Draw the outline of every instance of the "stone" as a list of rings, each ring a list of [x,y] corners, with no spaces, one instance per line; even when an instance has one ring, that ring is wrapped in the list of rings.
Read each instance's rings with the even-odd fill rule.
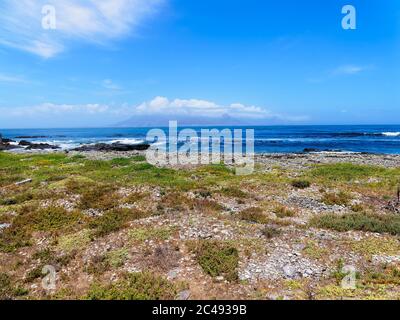
[[[177,300],[188,300],[190,298],[191,294],[190,290],[183,290],[185,291],[181,291],[178,295],[178,296]]]
[[[287,265],[283,267],[283,271],[286,277],[291,278],[293,278],[295,276],[296,272],[294,268],[290,265]]]
[[[144,151],[149,149],[150,145],[145,143],[137,144],[128,144],[116,143],[108,144],[104,143],[100,143],[98,144],[90,145],[86,145],[73,149],[73,151],[83,152],[94,151],[99,151],[110,152],[115,151],[119,152],[134,151]]]

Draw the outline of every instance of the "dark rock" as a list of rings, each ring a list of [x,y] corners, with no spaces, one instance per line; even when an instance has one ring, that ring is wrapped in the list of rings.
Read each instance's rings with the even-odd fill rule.
[[[13,145],[9,144],[14,141],[10,139],[3,138],[1,134],[0,135],[0,151],[6,151],[16,149],[20,147]]]
[[[47,149],[55,150],[61,148],[58,146],[52,145],[45,143],[41,143],[39,144],[31,144],[25,149],[28,150],[49,150]]]
[[[115,143],[111,144],[99,143],[100,144],[90,145],[86,145],[73,149],[73,151],[87,152],[88,151],[101,151],[110,152],[115,151],[119,152],[132,151],[144,151],[149,149],[150,145],[145,143],[139,144],[127,144]]]
[[[320,150],[313,148],[306,148],[302,151],[305,153],[317,152]]]
[[[6,144],[0,143],[0,151],[6,151],[11,150],[18,149],[21,147],[13,145],[12,145],[5,143]]]
[[[28,141],[24,140],[22,140],[19,142],[19,146],[28,146],[32,145],[32,143]]]
[[[40,143],[38,144],[30,142],[25,140],[22,140],[19,142],[19,146],[27,147],[26,150],[42,150],[53,149],[51,150],[59,149],[59,147],[45,143]]]

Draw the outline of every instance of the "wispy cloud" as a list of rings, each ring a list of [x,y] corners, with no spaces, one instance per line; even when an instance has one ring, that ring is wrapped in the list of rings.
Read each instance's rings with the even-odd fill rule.
[[[0,82],[7,83],[27,83],[27,80],[22,77],[18,76],[4,74],[0,73]]]
[[[97,43],[105,43],[111,40],[130,35],[136,32],[137,28],[143,20],[150,15],[155,13],[166,0],[61,0],[2,0],[0,4],[0,45],[11,47],[30,52],[45,58],[50,58],[65,50],[71,41],[81,41]],[[53,5],[56,9],[56,30],[43,30],[42,25],[42,9],[44,5]]]
[[[102,82],[102,87],[108,90],[117,91],[121,90],[121,87],[115,83],[110,79],[104,79]]]
[[[62,104],[45,103],[38,105],[25,107],[7,108],[0,108],[1,109],[6,109],[8,116],[17,117],[32,117],[43,115],[56,115],[71,114],[84,115],[103,114],[111,111],[109,105],[93,104],[78,105]]]
[[[322,83],[331,79],[342,76],[352,76],[360,74],[369,70],[373,69],[373,65],[363,65],[347,64],[345,65],[341,65],[335,68],[330,70],[324,74],[321,75],[316,77],[310,77],[306,79],[309,83]]]
[[[334,75],[355,75],[365,71],[369,69],[370,67],[370,66],[350,65],[342,65],[333,70],[332,73]]]

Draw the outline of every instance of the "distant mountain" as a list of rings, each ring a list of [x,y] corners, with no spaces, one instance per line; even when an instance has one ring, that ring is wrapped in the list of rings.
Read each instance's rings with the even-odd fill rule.
[[[234,118],[228,115],[224,115],[219,117],[179,116],[165,115],[157,115],[149,116],[137,115],[139,116],[134,116],[127,120],[115,124],[115,126],[120,127],[168,127],[170,121],[178,121],[178,124],[180,127],[185,126],[239,126],[262,125],[269,125],[273,124],[277,121],[273,119],[240,119]]]

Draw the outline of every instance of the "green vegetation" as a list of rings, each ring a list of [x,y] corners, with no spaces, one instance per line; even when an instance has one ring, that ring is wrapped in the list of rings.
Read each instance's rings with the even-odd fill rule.
[[[319,244],[314,241],[311,240],[306,242],[306,246],[303,251],[305,255],[317,260],[321,259],[329,255],[329,250],[320,246]]]
[[[267,239],[271,239],[280,235],[281,233],[281,231],[277,228],[273,226],[266,225],[262,230],[262,232],[263,236],[267,238]]]
[[[348,182],[353,181],[359,179],[365,179],[373,177],[388,177],[391,175],[395,174],[398,176],[400,174],[400,170],[396,169],[388,169],[381,167],[372,166],[358,165],[346,163],[339,163],[335,164],[319,165],[310,172],[310,176],[318,178],[322,178],[327,180],[339,182]]]
[[[12,286],[11,279],[8,275],[4,273],[0,273],[0,300],[7,300],[12,298],[13,294],[13,290]]]
[[[169,227],[166,227],[162,228],[138,228],[130,230],[129,231],[129,235],[132,240],[137,241],[143,242],[147,240],[155,240],[162,241],[167,240],[172,236],[175,231],[175,228]]]
[[[44,208],[34,205],[25,205],[19,208],[17,216],[13,219],[10,227],[0,233],[0,250],[8,252],[13,251],[18,248],[26,246],[30,244],[30,240],[32,233],[36,231],[55,232],[65,231],[65,232],[73,230],[80,227],[79,226],[84,222],[85,218],[82,214],[76,211],[72,212],[68,212],[64,209],[59,207],[50,207]]]
[[[58,239],[57,249],[62,251],[71,252],[86,247],[92,240],[92,234],[91,230],[84,229],[76,233],[62,236]]]
[[[242,220],[247,221],[253,223],[265,224],[269,221],[268,217],[264,214],[264,212],[261,208],[255,207],[251,207],[240,212],[238,217]]]
[[[223,276],[227,281],[237,281],[238,277],[238,269],[239,257],[237,249],[232,245],[216,241],[199,241],[197,242],[189,243],[190,249],[195,253],[197,261],[206,273],[213,277]]]
[[[127,260],[129,255],[128,250],[129,249],[123,248],[115,250],[109,252],[106,254],[106,258],[109,264],[112,268],[118,268],[124,265],[125,261]]]
[[[342,191],[338,192],[340,193],[326,193],[323,195],[322,202],[323,202],[328,205],[332,205],[347,206],[349,203],[351,199],[351,196],[348,194]]]
[[[93,284],[85,298],[91,300],[171,300],[175,298],[177,294],[177,289],[174,284],[158,276],[156,276],[150,273],[136,273],[127,275],[122,279],[112,284],[105,286],[99,283]]]
[[[95,230],[95,235],[101,237],[105,236],[109,234],[124,228],[127,222],[147,217],[150,215],[146,212],[135,209],[116,209],[107,212],[103,215],[97,218],[90,223],[90,227]]]
[[[277,205],[274,209],[273,211],[276,215],[279,218],[283,218],[294,217],[296,214],[296,212],[290,209],[285,206],[281,205]]]
[[[344,232],[353,230],[366,231],[378,233],[387,233],[393,235],[400,235],[400,215],[387,215],[369,214],[356,213],[352,214],[340,215],[333,214],[329,214],[315,217],[311,219],[310,224],[315,227],[335,230],[340,232]]]

